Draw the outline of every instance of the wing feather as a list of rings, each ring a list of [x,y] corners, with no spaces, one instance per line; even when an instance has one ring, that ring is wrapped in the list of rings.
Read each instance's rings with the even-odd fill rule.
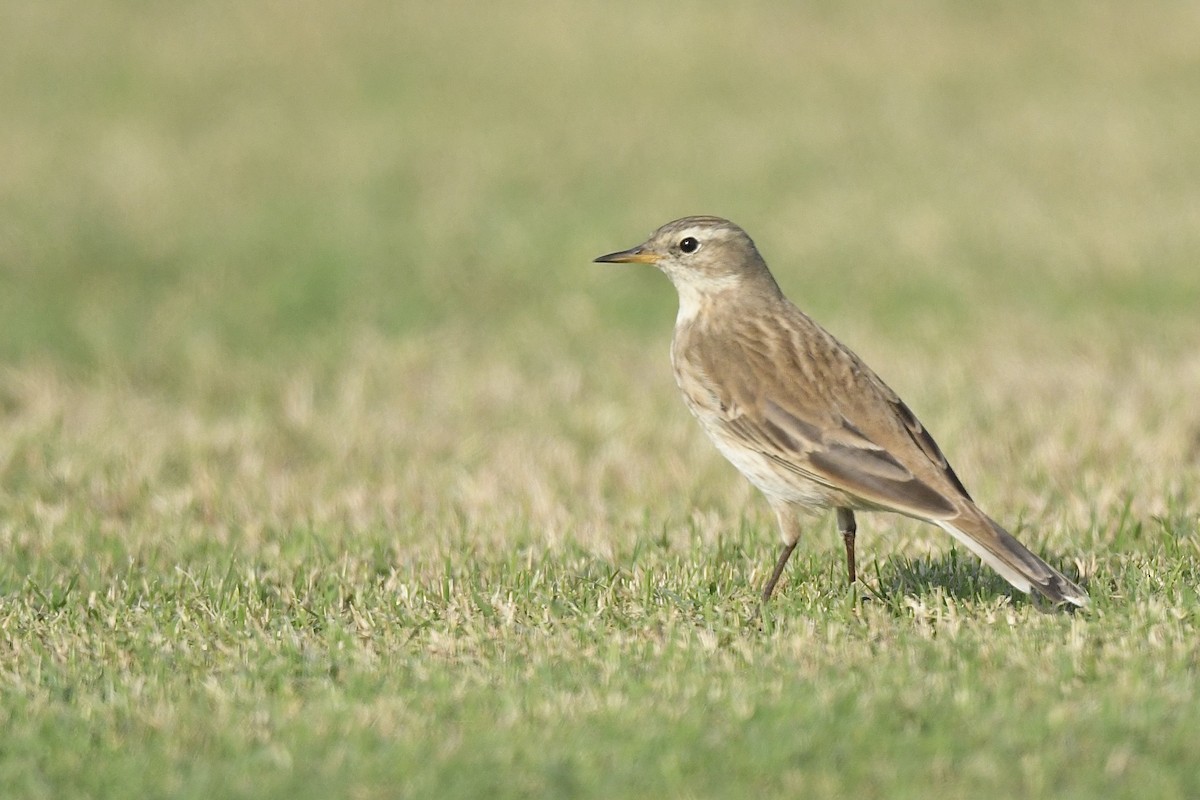
[[[784,311],[797,317],[784,327],[787,336],[762,323],[762,317],[737,319],[727,324],[744,326],[736,333],[697,327],[687,329],[676,343],[677,370],[686,365],[680,380],[705,389],[691,395],[699,413],[711,415],[745,447],[749,447],[787,472],[858,500],[866,507],[888,508],[917,517],[934,520],[955,517],[962,499],[970,497],[934,441],[901,399],[850,351],[792,306]],[[721,382],[709,380],[711,375],[722,375]]]
[[[767,401],[762,422],[763,427],[782,433],[772,438],[776,441],[794,441],[799,436],[807,445],[803,448],[791,448],[777,457],[775,461],[789,464],[800,463],[807,467],[803,472],[816,477],[822,484],[848,492],[871,504],[898,508],[916,516],[937,518],[955,515],[955,505],[934,488],[924,482],[887,450],[869,439],[859,431],[846,426],[830,431],[822,431],[771,401]]]

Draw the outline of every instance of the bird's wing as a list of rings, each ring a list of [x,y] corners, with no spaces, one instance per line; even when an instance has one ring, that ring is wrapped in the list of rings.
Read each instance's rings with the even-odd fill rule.
[[[758,425],[779,433],[772,442],[775,446],[763,453],[775,462],[804,476],[857,497],[871,505],[891,508],[913,516],[934,519],[956,515],[956,507],[953,501],[920,477],[898,457],[843,418],[840,425],[818,428],[767,397],[763,404]],[[741,424],[748,427],[755,424],[745,418]],[[803,439],[796,438],[799,432],[807,434]]]
[[[901,422],[913,442],[925,455],[941,475],[959,492],[970,501],[969,493],[953,470],[936,442],[903,401],[888,387],[875,376],[875,380],[885,392],[885,397],[892,409],[895,418]]]
[[[761,349],[701,347],[691,353],[705,374],[721,373],[729,379],[718,386],[709,386],[726,426],[745,444],[795,475],[856,497],[867,505],[890,509],[916,517],[935,520],[956,516],[963,499],[971,500],[937,445],[910,410],[866,365],[830,337],[824,341],[826,362],[821,375],[805,371],[803,349],[794,341],[779,337]],[[779,364],[797,366],[780,371]]]

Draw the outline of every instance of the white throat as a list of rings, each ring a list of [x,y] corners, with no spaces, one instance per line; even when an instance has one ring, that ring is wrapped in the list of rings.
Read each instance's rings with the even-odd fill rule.
[[[684,325],[691,322],[715,296],[724,292],[736,289],[741,280],[739,276],[731,275],[716,277],[703,277],[693,274],[677,280],[672,277],[679,299],[679,308],[675,326]]]

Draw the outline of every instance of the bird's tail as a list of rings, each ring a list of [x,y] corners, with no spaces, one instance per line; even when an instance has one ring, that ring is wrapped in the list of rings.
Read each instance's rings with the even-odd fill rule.
[[[979,510],[973,508],[950,520],[935,521],[952,536],[971,550],[1016,588],[1027,593],[1035,591],[1057,604],[1069,604],[1081,608],[1089,605],[1089,597],[1084,590],[1033,553],[1000,526]]]

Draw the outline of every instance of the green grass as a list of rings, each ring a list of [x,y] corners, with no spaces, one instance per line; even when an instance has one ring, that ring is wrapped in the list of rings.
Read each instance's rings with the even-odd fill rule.
[[[502,13],[463,3],[277,7],[211,1],[189,4],[6,4],[0,18],[0,618],[0,797],[177,797],[1197,797],[1200,729],[1200,361],[1195,350],[1200,291],[1200,111],[1194,9],[1182,3],[819,5],[508,4]],[[777,553],[774,523],[764,504],[709,445],[678,401],[666,357],[675,296],[655,272],[590,264],[594,255],[635,244],[660,223],[687,213],[722,213],[748,227],[791,296],[869,360],[923,417],[982,506],[1092,592],[1089,613],[1046,614],[934,529],[892,516],[863,515],[858,548],[871,599],[846,591],[833,520],[815,517],[772,604],[755,619],[757,592]]]

